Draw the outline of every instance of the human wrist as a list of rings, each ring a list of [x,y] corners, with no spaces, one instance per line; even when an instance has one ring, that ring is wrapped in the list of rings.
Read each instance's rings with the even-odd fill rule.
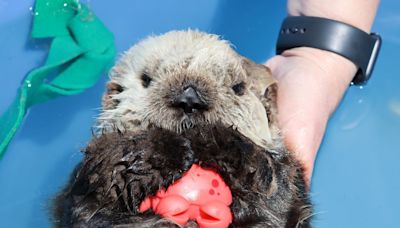
[[[320,17],[338,21],[353,26],[362,30],[367,33],[370,33],[373,21],[379,4],[379,0],[354,0],[350,1],[346,0],[338,0],[334,1],[322,0],[287,0],[287,9],[289,16],[309,16],[311,21],[311,17]],[[367,39],[369,43],[367,46],[362,46],[363,50],[371,51],[371,55],[367,67],[364,63],[365,59],[360,60],[360,58],[350,58],[347,51],[338,51],[334,48],[325,48],[317,45],[316,47],[333,51],[331,52],[310,48],[300,48],[293,52],[308,57],[317,56],[317,62],[321,61],[321,64],[326,71],[331,72],[330,66],[335,67],[334,72],[338,75],[340,80],[348,85],[347,81],[351,76],[355,83],[365,82],[369,78],[370,72],[368,69],[373,69],[374,62],[370,66],[370,61],[375,59],[377,54],[373,54],[379,52],[380,40],[379,36],[374,38],[374,50],[368,50],[372,38],[369,36],[362,35],[359,39],[361,43]],[[357,71],[354,70],[353,66],[361,69],[355,78]],[[337,66],[342,66],[343,68],[337,70]],[[343,54],[336,54],[332,52],[341,53]],[[367,57],[368,54],[362,55]],[[348,74],[353,71],[353,74]],[[286,44],[281,44],[281,46]]]
[[[314,17],[320,17],[338,21],[347,24],[351,25],[362,30],[367,33],[370,33],[371,28],[379,2],[379,0],[355,0],[351,1],[343,0],[339,0],[332,2],[327,2],[327,0],[287,0],[287,6],[288,14],[291,16],[304,16],[302,18],[306,18],[310,15],[310,20]],[[363,83],[368,80],[370,73],[369,69],[373,69],[374,62],[370,66],[371,60],[375,59],[376,55],[379,51],[380,38],[375,36],[367,36],[360,33],[362,36],[358,37],[361,44],[365,41],[370,43],[366,46],[362,46],[362,49],[359,49],[358,54],[363,50],[365,50],[363,56],[369,56],[367,51],[371,51],[371,55],[367,67],[364,57],[354,58],[348,57],[349,51],[338,51],[335,49],[326,49],[340,54],[336,54],[325,52],[327,54],[321,54],[323,59],[327,59],[324,57],[330,55],[329,59],[339,63],[340,62],[345,66],[349,65],[350,60],[356,64],[361,70],[355,75],[357,71],[353,74],[355,83]],[[371,37],[374,37],[374,50],[369,50],[371,43]],[[337,55],[347,56],[348,59]],[[348,48],[345,50],[353,50],[352,48]],[[326,22],[328,20],[319,19]],[[345,71],[351,67],[346,67]],[[340,75],[345,75],[339,71]],[[326,37],[323,39],[331,39]],[[314,47],[320,48],[318,45]],[[351,42],[349,39],[347,43]],[[339,35],[336,39],[340,38]],[[322,53],[325,51],[319,51]]]
[[[324,92],[329,92],[330,96],[325,99],[327,99],[325,103],[329,111],[326,115],[330,115],[335,109],[352,80],[357,70],[356,65],[349,60],[335,53],[310,47],[299,47],[286,50],[281,55],[284,57],[301,58],[307,61],[307,67],[311,68],[313,72],[320,72],[318,76],[312,75],[315,80],[319,81],[319,85]]]

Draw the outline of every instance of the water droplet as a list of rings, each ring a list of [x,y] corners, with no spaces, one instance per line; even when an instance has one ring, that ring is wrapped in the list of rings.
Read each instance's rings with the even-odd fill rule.
[[[32,86],[29,82],[27,86],[30,88]]]
[[[370,111],[372,110],[371,101],[370,97],[368,97],[368,90],[361,89],[357,86],[353,91],[349,91],[349,95],[345,98],[344,102],[351,108],[343,109],[338,111],[336,117],[339,125],[342,130],[352,130],[358,127],[367,116]]]
[[[29,11],[32,11],[33,9],[32,5],[30,8],[29,6]]]
[[[393,100],[389,101],[389,107],[390,111],[391,111],[395,114],[399,116],[400,116],[400,101],[398,100]]]
[[[69,5],[66,3],[64,3],[63,6],[66,7]]]
[[[363,90],[361,89],[365,88],[363,86],[359,86],[359,89]]]
[[[35,12],[34,15],[37,16],[39,15],[39,12]]]

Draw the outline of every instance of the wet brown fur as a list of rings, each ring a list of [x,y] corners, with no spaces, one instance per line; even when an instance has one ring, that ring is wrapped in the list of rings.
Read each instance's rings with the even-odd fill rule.
[[[166,188],[175,180],[179,179],[182,173],[188,170],[193,163],[215,170],[221,174],[223,178],[231,189],[233,196],[233,202],[231,206],[234,216],[232,227],[295,227],[299,222],[299,227],[308,227],[310,208],[301,174],[301,169],[296,161],[285,151],[280,148],[274,148],[273,154],[256,145],[233,129],[217,125],[212,127],[206,126],[192,129],[180,135],[166,130],[154,128],[147,131],[134,134],[130,132],[106,134],[93,139],[85,151],[85,158],[68,187],[58,198],[60,204],[56,211],[61,227],[109,227],[123,225],[131,227],[157,227],[156,223],[162,223],[163,228],[169,223],[150,213],[142,214],[138,213],[138,205],[146,196],[155,194],[160,188]],[[171,222],[168,226],[176,227]],[[306,221],[299,221],[304,217]]]

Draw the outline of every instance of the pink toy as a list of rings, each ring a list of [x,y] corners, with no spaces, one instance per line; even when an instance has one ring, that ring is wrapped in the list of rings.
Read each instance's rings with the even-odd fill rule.
[[[195,220],[201,228],[222,228],[227,227],[232,221],[232,215],[229,206],[232,202],[232,195],[229,188],[222,179],[220,175],[211,170],[204,169],[195,164],[177,181],[168,187],[167,191],[161,190],[154,196],[147,197],[140,205],[139,211],[144,212],[151,208],[155,213],[171,220],[178,224],[182,225],[186,224],[189,220]]]

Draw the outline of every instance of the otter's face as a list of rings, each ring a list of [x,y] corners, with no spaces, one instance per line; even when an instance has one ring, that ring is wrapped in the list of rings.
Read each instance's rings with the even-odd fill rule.
[[[234,52],[226,42],[219,40],[217,36],[193,31],[175,31],[156,37],[150,37],[139,43],[126,52],[111,71],[111,80],[108,86],[108,91],[103,100],[104,111],[99,118],[100,127],[104,129],[143,129],[152,125],[180,133],[198,124],[212,124],[218,122],[235,128],[258,144],[265,145],[270,139],[268,121],[265,109],[261,102],[267,88],[273,81],[266,68],[258,65],[246,59]]]

